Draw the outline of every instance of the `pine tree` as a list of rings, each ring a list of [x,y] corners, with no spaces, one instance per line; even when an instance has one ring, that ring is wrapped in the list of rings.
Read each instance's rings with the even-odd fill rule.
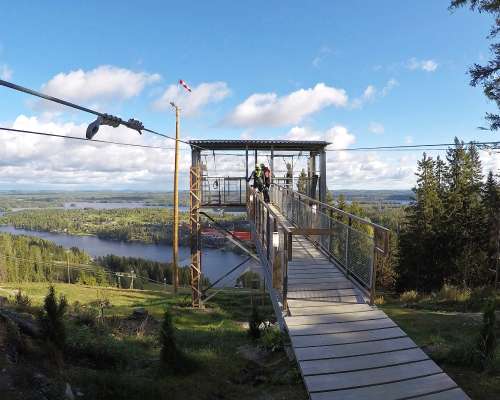
[[[306,173],[304,169],[302,169],[299,175],[297,182],[297,190],[299,193],[306,194],[308,195],[307,191],[308,187],[308,178]]]
[[[492,172],[490,170],[484,189],[482,202],[485,218],[484,223],[485,251],[487,259],[487,266],[490,271],[495,271],[496,277],[498,273],[497,269],[498,259],[500,256],[500,186],[496,181]],[[494,280],[497,281],[498,277]]]
[[[440,221],[443,213],[442,202],[439,193],[439,183],[435,168],[436,162],[424,153],[422,160],[418,162],[417,179],[417,185],[413,190],[415,194],[415,200],[407,209],[407,219],[400,236],[400,258],[398,266],[398,288],[402,290],[406,289],[429,290],[440,287],[444,278],[444,272],[441,268],[441,255],[437,247],[441,242],[440,238],[441,234],[440,230],[436,228],[436,221]]]
[[[482,179],[481,164],[476,146],[471,144],[467,147],[455,137],[455,146],[447,151],[448,164],[445,175],[446,189],[445,199],[446,217],[443,221],[443,229],[446,233],[446,241],[448,245],[445,252],[449,259],[447,275],[452,283],[469,286],[474,282],[478,282],[484,274],[484,255],[480,244],[483,240],[482,213],[481,199]]]

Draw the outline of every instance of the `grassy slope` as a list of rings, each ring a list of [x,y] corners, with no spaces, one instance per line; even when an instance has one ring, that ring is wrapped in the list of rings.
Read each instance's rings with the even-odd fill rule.
[[[175,297],[162,291],[142,291],[92,288],[78,285],[56,284],[56,291],[67,296],[70,304],[76,301],[85,304],[95,301],[98,296],[107,298],[113,306],[106,311],[113,334],[105,338],[107,344],[104,350],[115,348],[126,360],[126,367],[100,370],[88,367],[85,363],[68,361],[62,374],[64,379],[81,388],[87,398],[120,399],[229,399],[238,398],[243,399],[266,398],[270,395],[275,399],[303,399],[307,397],[301,382],[293,373],[288,380],[274,374],[273,369],[294,372],[283,353],[271,355],[272,362],[277,366],[270,369],[258,367],[237,354],[238,347],[251,344],[243,324],[250,312],[250,292],[228,290],[217,295],[206,310],[195,310],[188,307],[190,296],[186,291]],[[151,333],[123,332],[127,321],[124,317],[129,316],[133,307],[144,307],[159,321],[167,305],[172,312],[178,332],[178,341],[182,349],[194,360],[197,370],[186,376],[157,375],[159,346],[157,339],[158,324],[154,325]],[[33,283],[21,285],[23,291],[31,297],[35,305],[40,305],[47,290],[46,284]],[[88,340],[88,332],[70,322],[69,336],[73,340]],[[254,380],[250,379],[246,382],[239,378],[243,375],[251,375],[255,368],[255,373],[267,375],[263,383],[256,385]],[[0,284],[0,296],[8,295],[20,286],[15,284]],[[270,313],[270,307],[267,303],[264,307]]]
[[[418,345],[423,347],[432,357],[469,395],[474,400],[488,400],[500,398],[500,345],[497,349],[497,360],[496,371],[489,374],[479,372],[470,367],[452,365],[446,362],[446,355],[450,348],[468,337],[473,338],[478,334],[481,321],[481,315],[477,313],[446,312],[426,310],[419,310],[405,307],[400,304],[395,303],[380,306]],[[497,320],[497,337],[500,337],[500,325]]]

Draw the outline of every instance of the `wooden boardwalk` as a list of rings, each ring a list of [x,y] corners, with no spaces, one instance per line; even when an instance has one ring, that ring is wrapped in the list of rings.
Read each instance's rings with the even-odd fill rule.
[[[417,399],[426,400],[463,400],[469,398],[384,312],[368,305],[362,294],[345,275],[304,237],[294,236],[293,241],[293,258],[288,267],[288,303],[290,315],[284,318],[307,390],[312,400],[375,400]]]

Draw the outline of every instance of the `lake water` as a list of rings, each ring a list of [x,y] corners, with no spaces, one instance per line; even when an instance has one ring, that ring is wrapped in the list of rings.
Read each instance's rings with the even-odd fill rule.
[[[168,262],[172,261],[172,246],[161,244],[150,244],[127,242],[122,242],[104,239],[93,236],[83,236],[37,231],[26,230],[4,225],[0,227],[0,232],[8,233],[16,235],[25,235],[37,237],[51,241],[66,248],[77,247],[85,251],[93,257],[102,256],[111,254],[128,257],[137,257],[155,261]],[[248,257],[241,255],[229,251],[225,251],[218,249],[202,249],[202,260],[203,274],[213,282]],[[249,267],[257,271],[260,267],[251,261],[233,273],[217,286],[234,286],[237,277]],[[179,247],[180,266],[190,265],[190,249],[187,247]]]

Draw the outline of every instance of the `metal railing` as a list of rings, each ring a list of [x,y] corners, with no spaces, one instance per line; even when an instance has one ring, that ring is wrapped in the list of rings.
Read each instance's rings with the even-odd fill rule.
[[[202,186],[201,190],[202,194],[202,206],[244,206],[246,203],[246,191],[247,183],[245,177],[212,177],[202,176]]]
[[[374,300],[377,265],[381,258],[388,256],[389,230],[386,228],[354,215],[279,185],[272,185],[270,189],[271,202],[278,208],[283,216],[296,227],[306,231],[316,231],[321,233],[305,234],[320,250],[331,258],[344,272],[346,276],[352,278],[365,293],[369,295],[371,304]]]
[[[266,281],[270,284],[270,288],[275,292],[282,304],[283,309],[287,310],[288,276],[288,262],[292,260],[293,256],[292,239],[294,235],[302,235],[306,236],[319,235],[331,235],[333,232],[328,228],[311,228],[296,226],[277,213],[265,202],[261,193],[250,187],[247,187],[247,210],[249,219],[252,229],[252,235],[265,270],[268,274]]]

